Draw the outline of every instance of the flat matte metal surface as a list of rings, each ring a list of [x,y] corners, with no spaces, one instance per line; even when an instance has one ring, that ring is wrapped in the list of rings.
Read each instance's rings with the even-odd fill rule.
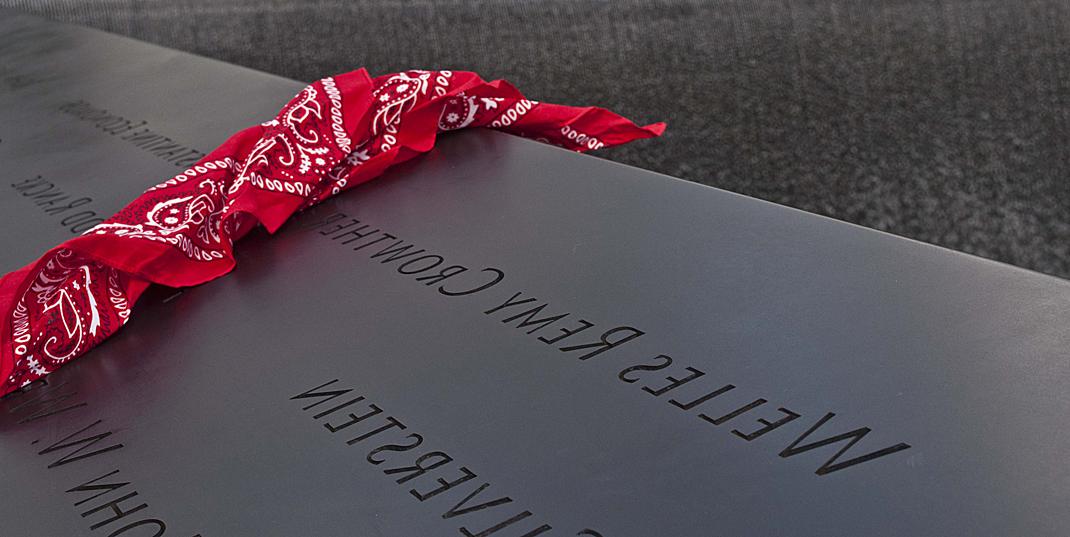
[[[487,131],[444,137],[434,152],[311,211],[273,237],[254,235],[240,245],[238,268],[227,277],[180,294],[159,288],[145,296],[134,319],[119,335],[33,389],[0,401],[0,517],[3,536],[294,536],[533,535],[671,536],[748,535],[1070,535],[1070,436],[1065,425],[1070,409],[1070,283],[755,200]],[[71,233],[8,184],[39,174],[67,190],[91,197],[102,215],[117,209],[139,189],[175,173],[175,166],[55,110],[61,103],[83,99],[204,150],[277,109],[300,84],[107,35],[0,12],[0,144],[3,271],[18,267]],[[584,360],[604,333],[630,326],[643,334]],[[453,265],[468,269],[442,281],[420,280]],[[409,257],[372,256],[401,240]],[[493,280],[499,283],[472,294],[449,295]],[[748,436],[783,418],[785,423],[747,441]],[[896,446],[899,450],[859,462],[866,454]],[[407,468],[417,461],[432,469],[421,475]],[[353,389],[332,399],[314,394]],[[619,329],[610,341],[636,332]]]

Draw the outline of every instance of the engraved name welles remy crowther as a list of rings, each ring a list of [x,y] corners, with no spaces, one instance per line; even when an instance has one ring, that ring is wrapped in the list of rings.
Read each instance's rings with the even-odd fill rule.
[[[646,334],[629,325],[597,325],[518,290],[509,289],[504,270],[492,267],[474,268],[448,263],[445,257],[432,253],[375,226],[338,212],[306,226],[333,243],[354,251],[444,297],[476,296],[486,300],[482,314],[530,337],[531,343],[558,350],[584,362],[609,363],[606,357],[621,356],[628,345]],[[778,435],[785,441],[776,445],[779,457],[788,458],[814,450],[832,455],[813,473],[823,476],[875,460],[911,447],[903,442],[878,449],[861,442],[871,430],[866,427],[851,430],[835,429],[834,413],[809,419],[783,405],[772,411],[763,397],[746,397],[742,404],[726,402],[748,390],[731,384],[710,384],[705,370],[682,366],[671,355],[661,354],[638,358],[611,371],[619,381],[636,387],[636,396],[663,401],[667,412],[686,412],[696,417],[696,432],[718,429],[754,445],[771,445]],[[307,410],[325,429],[346,442],[369,447],[366,457],[387,461],[399,464],[401,454],[414,456],[404,464],[382,465],[383,471],[401,468],[391,479],[403,481],[408,494],[420,502],[438,500],[445,508],[437,515],[463,523],[456,531],[473,536],[537,535],[551,530],[527,509],[514,508],[515,503],[446,454],[422,448],[398,418],[373,428],[371,416],[381,414],[374,405],[366,405],[363,412],[337,405],[351,402],[352,398]],[[64,425],[59,440],[35,444],[35,451],[51,468],[85,466],[87,473],[63,489],[93,535],[165,535],[168,525],[160,518],[154,518],[148,502],[153,484],[138,483],[113,467],[88,468],[99,456],[124,447],[102,419]],[[44,214],[59,219],[61,209],[86,208],[61,206],[81,199],[36,176],[10,185],[16,192],[38,204]],[[79,406],[66,391],[51,397],[44,389],[12,409],[23,424],[58,415]],[[462,516],[491,508],[501,508],[502,521],[485,529],[472,529]],[[329,388],[300,385],[300,394],[321,394]],[[594,529],[571,530],[567,534],[599,536]],[[386,439],[389,433],[401,434],[402,439]],[[797,430],[790,437],[784,434],[793,427]],[[371,430],[357,431],[362,424]]]
[[[658,354],[614,370],[619,381],[638,387],[647,396],[666,401],[669,412],[686,412],[697,418],[696,427],[725,430],[733,436],[748,443],[779,436],[784,440],[776,454],[785,459],[828,446],[829,456],[813,473],[824,476],[882,458],[909,449],[912,445],[901,442],[863,452],[853,448],[872,431],[868,426],[849,430],[835,429],[833,411],[810,420],[784,405],[749,422],[744,417],[762,409],[769,401],[763,397],[738,396],[746,391],[730,383],[707,383],[707,372],[695,367],[683,366],[669,354]],[[335,212],[318,220],[313,215],[302,227],[382,265],[391,266],[396,273],[450,298],[500,292],[506,277],[505,270],[489,266],[479,269],[448,262],[445,256],[431,252],[377,226],[341,212]],[[580,361],[591,360],[619,348],[645,335],[644,331],[629,325],[601,327],[571,312],[556,309],[523,291],[499,293],[482,313],[530,336],[534,341],[574,356]],[[793,427],[796,432],[789,437],[782,434]]]
[[[328,378],[314,386],[296,386],[287,396],[330,434],[352,447],[402,488],[402,493],[430,507],[437,503],[432,515],[456,523],[458,533],[475,537],[537,535],[551,531],[552,526],[524,508],[448,454],[428,447],[415,424],[407,424],[372,402],[372,395]],[[582,362],[608,364],[611,356],[623,357],[626,347],[646,333],[628,325],[598,325],[569,312],[559,313],[549,304],[508,288],[505,270],[493,267],[473,268],[448,262],[446,256],[435,254],[373,224],[337,212],[321,219],[310,213],[299,225],[332,244],[349,249],[363,258],[442,297],[477,297],[487,305],[479,311],[500,326],[519,331],[533,343],[565,353]],[[20,425],[49,420],[58,440],[36,440],[32,447],[48,470],[77,467],[79,475],[63,489],[91,533],[105,535],[166,535],[167,523],[154,515],[149,500],[159,495],[158,484],[136,482],[98,456],[122,450],[121,433],[100,418],[85,417],[86,402],[61,384],[50,385],[40,382],[10,396],[10,412]],[[828,413],[788,437],[782,432],[807,421],[801,414],[781,405],[777,414],[749,420],[768,402],[763,398],[744,397],[745,404],[714,405],[745,390],[729,384],[698,388],[707,373],[693,367],[680,367],[670,355],[661,354],[629,361],[611,370],[619,381],[637,387],[637,396],[664,400],[667,412],[687,412],[697,416],[696,427],[726,431],[741,441],[770,446],[768,440],[782,435],[786,446],[777,454],[785,458],[821,448],[832,454],[815,472],[818,477],[857,467],[911,447],[904,443],[867,451],[852,448],[871,431],[865,427],[847,431],[833,428],[833,413]],[[465,514],[501,514],[501,521],[476,530]],[[567,534],[598,536],[596,529],[568,530]]]

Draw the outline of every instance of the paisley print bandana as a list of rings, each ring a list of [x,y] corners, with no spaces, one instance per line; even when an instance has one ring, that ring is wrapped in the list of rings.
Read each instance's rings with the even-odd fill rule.
[[[364,69],[320,80],[302,89],[271,121],[240,131],[191,168],[151,188],[108,220],[52,249],[35,262],[0,279],[0,395],[11,392],[51,372],[100,343],[128,321],[138,297],[152,282],[174,287],[193,286],[224,275],[234,267],[233,243],[259,224],[274,233],[293,213],[382,174],[386,169],[432,149],[438,132],[474,127],[488,127],[583,152],[662,134],[664,123],[641,127],[607,110],[593,107],[581,108],[530,101],[505,81],[486,82],[472,72],[413,70],[372,79]]]

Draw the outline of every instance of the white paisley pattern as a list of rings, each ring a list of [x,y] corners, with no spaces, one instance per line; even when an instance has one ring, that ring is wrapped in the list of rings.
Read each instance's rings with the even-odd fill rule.
[[[234,264],[233,243],[258,222],[273,232],[294,212],[377,176],[387,168],[431,149],[436,133],[483,125],[554,143],[580,151],[660,134],[661,126],[639,127],[607,111],[548,105],[529,100],[503,81],[485,82],[473,73],[414,70],[372,79],[362,70],[324,79],[305,87],[271,120],[238,133],[191,168],[152,187],[112,217],[53,250],[25,270],[7,275],[2,282],[14,298],[0,304],[8,320],[0,328],[0,396],[39,378],[101,342],[128,321],[133,303],[150,282],[179,286],[197,284],[225,274]]]

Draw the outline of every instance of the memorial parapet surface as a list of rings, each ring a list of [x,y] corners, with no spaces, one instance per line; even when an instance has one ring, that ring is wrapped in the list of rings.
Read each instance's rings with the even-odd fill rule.
[[[9,486],[0,508],[5,536],[467,535],[480,537],[786,535],[1066,535],[1070,529],[1070,436],[1063,424],[1070,411],[1070,283],[764,202],[492,132],[447,135],[434,152],[301,215],[273,238],[260,233],[239,245],[239,266],[229,277],[181,292],[158,287],[144,296],[139,315],[112,340],[27,390],[0,401],[0,480]],[[0,157],[5,169],[0,191],[2,269],[10,271],[116,210],[144,188],[177,173],[234,132],[271,114],[304,84],[102,33],[3,11],[0,15]]]

